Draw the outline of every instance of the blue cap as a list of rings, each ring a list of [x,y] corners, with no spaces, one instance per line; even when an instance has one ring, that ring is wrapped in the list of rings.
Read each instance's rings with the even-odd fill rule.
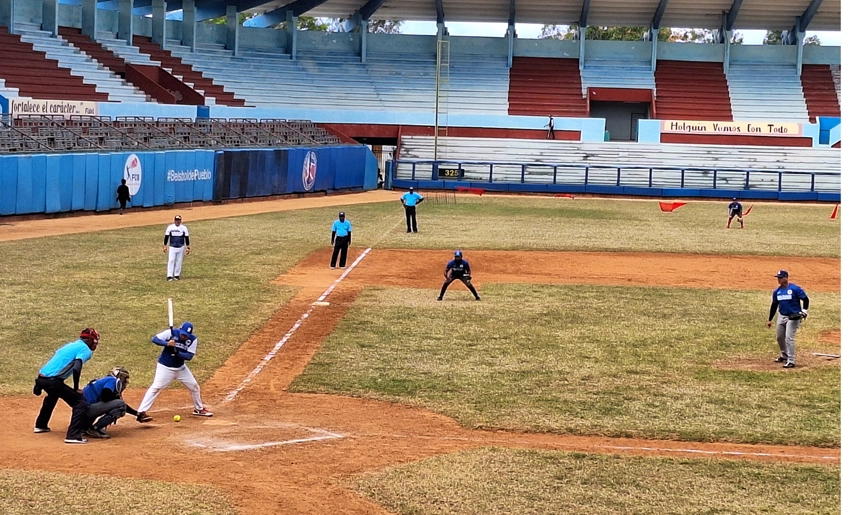
[[[777,278],[785,278],[789,277],[789,275],[788,271],[784,270],[779,270],[775,276]]]
[[[193,324],[187,321],[183,323],[179,330],[179,335],[188,338],[192,335],[194,328],[193,329]]]
[[[733,196],[732,200],[735,201],[738,199],[734,197]]]
[[[455,257],[462,257],[462,251],[460,250],[456,250],[454,254]]]

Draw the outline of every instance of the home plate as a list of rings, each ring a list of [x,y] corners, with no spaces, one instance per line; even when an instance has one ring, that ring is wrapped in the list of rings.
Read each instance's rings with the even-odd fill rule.
[[[328,302],[324,302],[318,301],[313,303],[313,306],[328,306],[331,304]]]

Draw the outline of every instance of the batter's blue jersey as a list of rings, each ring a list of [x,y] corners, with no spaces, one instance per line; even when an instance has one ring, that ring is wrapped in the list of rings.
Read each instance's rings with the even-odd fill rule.
[[[167,329],[159,333],[152,338],[153,343],[164,347],[157,362],[169,368],[180,368],[184,366],[186,361],[190,361],[196,353],[198,341],[196,335],[190,335],[186,341],[180,341],[179,337],[180,331],[177,327],[173,329]],[[168,340],[174,339],[175,343],[174,347],[177,349],[177,354],[172,354],[173,348],[167,346]]]
[[[401,196],[401,200],[404,202],[405,206],[415,206],[419,200],[423,199],[424,197],[418,193],[412,193],[408,192]]]
[[[337,220],[332,224],[332,231],[335,232],[337,237],[342,237],[346,236],[351,233],[352,227],[350,221],[346,220],[344,222]]]
[[[73,363],[76,359],[80,359],[84,363],[88,361],[92,356],[92,351],[81,339],[69,343],[58,349],[54,355],[41,369],[39,373],[46,377],[58,377],[64,380],[71,376],[73,370]]]
[[[801,300],[808,297],[802,288],[790,282],[786,287],[780,287],[774,290],[772,297],[774,302],[778,302],[779,310],[779,314],[787,316],[802,312]]]

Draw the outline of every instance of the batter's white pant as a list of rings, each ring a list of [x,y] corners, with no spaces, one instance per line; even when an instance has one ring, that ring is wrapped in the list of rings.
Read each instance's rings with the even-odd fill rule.
[[[173,277],[180,276],[182,269],[182,265],[185,252],[185,246],[181,247],[175,247],[169,246],[168,254],[167,277]]]
[[[175,369],[157,363],[155,374],[153,382],[145,394],[138,411],[143,412],[149,411],[155,400],[162,390],[168,386],[174,381],[180,381],[189,389],[195,409],[200,410],[204,408],[200,392],[200,386],[187,366]]]

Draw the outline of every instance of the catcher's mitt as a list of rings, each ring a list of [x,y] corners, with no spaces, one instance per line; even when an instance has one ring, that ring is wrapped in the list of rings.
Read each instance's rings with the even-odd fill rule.
[[[137,422],[143,423],[152,421],[153,420],[151,416],[147,415],[147,413],[145,412],[139,412],[136,418]]]

